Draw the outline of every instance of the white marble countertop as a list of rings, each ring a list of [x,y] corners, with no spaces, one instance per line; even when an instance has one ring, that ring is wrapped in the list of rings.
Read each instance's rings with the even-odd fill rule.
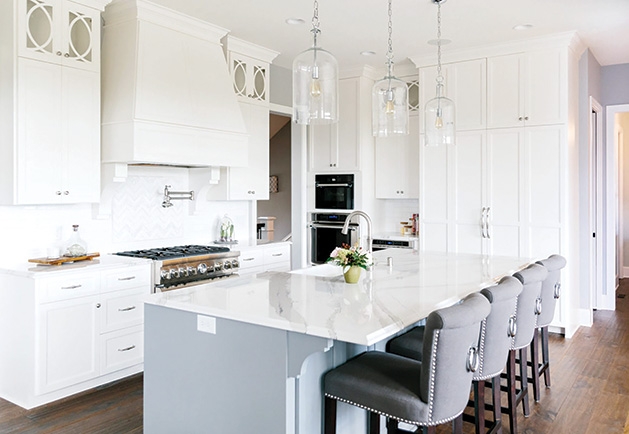
[[[489,257],[480,255],[427,253],[404,249],[388,249],[374,253],[375,264],[370,271],[363,271],[358,284],[345,284],[340,267],[327,264],[288,273],[269,272],[251,276],[228,279],[197,286],[150,295],[145,301],[150,304],[286,330],[363,345],[371,345],[389,337],[427,316],[434,309],[451,305],[472,292],[477,291],[506,275],[516,271],[531,263],[525,258]],[[392,257],[393,265],[391,269],[387,266],[387,257]]]
[[[62,264],[63,265],[40,265],[33,263],[25,262],[10,268],[0,268],[0,273],[33,278],[48,276],[52,274],[58,274],[73,273],[83,271],[101,271],[110,268],[116,268],[128,266],[134,266],[153,262],[150,259],[136,258],[105,254],[94,259]]]

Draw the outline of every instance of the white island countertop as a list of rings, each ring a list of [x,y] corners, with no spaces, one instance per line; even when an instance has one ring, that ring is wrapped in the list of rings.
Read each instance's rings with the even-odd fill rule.
[[[375,264],[370,271],[363,271],[358,285],[344,283],[341,266],[323,265],[289,273],[269,272],[252,276],[233,278],[187,288],[150,295],[145,299],[145,303],[196,313],[363,345],[372,345],[389,337],[427,316],[432,310],[453,304],[470,293],[481,289],[529,264],[530,259],[464,254],[429,253],[403,249],[388,249],[374,253]],[[391,257],[393,264],[390,269],[387,265],[387,257]]]

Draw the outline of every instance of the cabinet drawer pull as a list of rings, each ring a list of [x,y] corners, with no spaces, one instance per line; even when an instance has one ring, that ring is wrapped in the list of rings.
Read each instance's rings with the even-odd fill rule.
[[[243,258],[242,261],[251,261],[255,259],[256,258]]]
[[[61,287],[61,289],[76,289],[82,287],[82,285],[80,284],[76,285],[73,285],[69,286]]]
[[[128,277],[118,278],[118,281],[127,281],[132,280],[136,278],[136,276],[130,276]]]
[[[272,254],[272,256],[277,257],[281,256],[284,254],[282,253],[274,253],[276,254]]]
[[[130,307],[123,308],[119,308],[118,311],[121,312],[125,312],[130,311],[136,309],[136,306],[128,306]]]
[[[124,352],[132,350],[136,348],[135,344],[125,348],[119,349],[116,351],[120,352]]]

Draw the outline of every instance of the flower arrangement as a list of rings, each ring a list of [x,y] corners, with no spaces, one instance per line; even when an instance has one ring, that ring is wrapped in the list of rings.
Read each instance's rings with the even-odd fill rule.
[[[372,259],[371,254],[356,245],[351,247],[346,244],[342,244],[342,247],[336,247],[331,253],[326,262],[334,262],[334,264],[344,267],[355,266],[365,269],[372,264]]]

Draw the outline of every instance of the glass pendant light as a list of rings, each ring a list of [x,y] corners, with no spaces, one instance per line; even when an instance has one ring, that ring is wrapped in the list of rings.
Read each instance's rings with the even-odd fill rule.
[[[438,48],[438,59],[437,74],[436,97],[427,102],[425,107],[424,120],[425,142],[426,146],[437,146],[441,145],[454,144],[455,140],[455,109],[454,102],[443,95],[443,79],[441,64],[441,46],[444,41],[441,38],[441,4],[447,0],[432,0],[438,6],[437,23],[437,39],[435,42]]]
[[[319,124],[334,123],[338,121],[338,63],[332,54],[317,46],[317,38],[320,33],[318,14],[318,1],[315,0],[312,22],[313,46],[299,54],[293,61],[293,121],[299,124]]]
[[[375,137],[386,137],[394,135],[405,135],[409,133],[409,123],[408,90],[406,83],[398,79],[393,76],[392,20],[392,0],[388,0],[388,42],[387,61],[388,73],[383,79],[375,83],[372,92],[372,132]]]

